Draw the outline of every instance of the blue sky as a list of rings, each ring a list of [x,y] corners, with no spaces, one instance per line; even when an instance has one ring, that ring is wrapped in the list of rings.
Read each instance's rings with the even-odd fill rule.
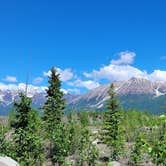
[[[30,0],[26,1],[16,0],[5,0],[0,3],[0,72],[0,87],[10,84],[14,84],[18,85],[25,82],[27,71],[29,72],[30,78],[29,82],[35,86],[47,86],[47,81],[46,72],[53,66],[58,67],[62,76],[63,88],[72,93],[77,93],[84,92],[101,84],[110,82],[116,80],[126,80],[133,76],[141,77],[157,81],[166,81],[166,12],[165,8],[166,4],[164,0],[139,0],[134,1],[128,0],[74,0],[63,0],[59,1],[53,0]]]

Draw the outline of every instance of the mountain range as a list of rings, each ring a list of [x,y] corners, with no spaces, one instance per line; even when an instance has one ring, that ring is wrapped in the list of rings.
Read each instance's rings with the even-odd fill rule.
[[[166,82],[152,82],[152,81],[140,78],[131,78],[130,80],[126,81],[114,82],[115,90],[116,94],[120,101],[121,105],[124,109],[137,109],[143,111],[148,111],[155,114],[159,114],[165,112],[166,112],[162,106],[166,105]],[[91,90],[86,93],[81,95],[65,94],[64,97],[66,101],[67,106],[66,110],[104,110],[106,101],[109,97],[108,93],[109,89],[109,84],[105,85],[102,85],[96,88]],[[7,115],[9,111],[10,110],[11,110],[13,106],[13,101],[17,101],[19,99],[18,94],[18,90],[1,90],[0,88],[0,115]],[[37,108],[41,107],[45,101],[45,92],[40,90],[40,91],[32,89],[31,88],[28,92],[28,96],[32,98],[32,105]]]

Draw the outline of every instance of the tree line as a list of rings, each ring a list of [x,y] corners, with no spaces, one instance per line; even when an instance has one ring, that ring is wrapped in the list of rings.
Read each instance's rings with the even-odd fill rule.
[[[156,165],[164,165],[166,162],[166,140],[166,119],[165,115],[162,115],[159,120],[147,114],[139,114],[133,111],[127,112],[123,111],[118,100],[117,100],[113,84],[110,85],[109,95],[110,97],[107,102],[107,108],[105,112],[76,112],[70,111],[67,116],[64,115],[65,103],[61,89],[61,82],[58,74],[55,68],[51,68],[51,74],[48,79],[49,86],[46,90],[46,101],[41,108],[43,111],[41,117],[31,105],[32,101],[25,93],[20,93],[19,96],[20,97],[19,101],[14,103],[14,109],[11,111],[8,125],[0,125],[0,155],[6,155],[11,157],[17,161],[22,166],[36,166],[47,165],[68,166],[72,165],[81,166],[94,166],[99,165],[99,150],[93,141],[93,137],[88,127],[90,126],[89,117],[92,118],[93,126],[100,126],[101,130],[97,136],[104,145],[105,143],[110,150],[109,158],[105,160],[105,164],[111,161],[118,161],[122,156],[125,157],[125,147],[127,142],[133,142],[132,148],[130,150],[130,155],[128,158],[128,165],[142,165],[144,154],[148,154],[151,161]],[[145,126],[156,126],[161,129],[157,130],[153,130],[149,133],[143,131]],[[149,116],[154,125],[145,124],[144,122]],[[153,138],[155,139],[149,139],[148,134]],[[142,118],[137,125],[139,118]],[[139,123],[143,123],[142,127]],[[135,121],[131,121],[135,118]]]

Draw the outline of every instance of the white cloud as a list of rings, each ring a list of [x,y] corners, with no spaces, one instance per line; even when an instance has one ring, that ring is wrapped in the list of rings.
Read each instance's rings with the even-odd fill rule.
[[[0,83],[0,90],[17,90],[18,89],[17,85],[13,84],[8,84]]]
[[[136,55],[134,52],[126,51],[124,52],[120,52],[118,55],[121,57],[119,59],[115,60],[111,60],[111,64],[115,65],[119,65],[132,64]]]
[[[65,89],[61,89],[61,91],[65,94],[69,93],[67,92],[69,91]]]
[[[62,70],[59,68],[57,68],[57,70],[60,75],[60,79],[65,82],[66,81],[67,81],[73,78],[74,76],[73,71],[72,73],[71,69],[66,69]]]
[[[34,79],[32,83],[35,85],[40,84],[43,80],[43,78],[42,77],[38,77]]]
[[[26,84],[24,83],[20,83],[16,85],[17,84],[8,84],[0,83],[0,90],[4,91],[3,90],[19,91],[25,91],[26,89]],[[36,86],[29,84],[28,87],[28,93],[43,92],[44,92],[47,87],[42,86],[38,87],[40,86]]]
[[[68,92],[74,94],[81,94],[81,90],[77,88],[72,88],[74,89],[67,89]]]
[[[72,79],[74,76],[74,75],[71,69],[68,68],[63,70],[59,68],[56,68],[58,73],[60,74],[60,77],[61,81],[65,82]],[[51,71],[47,71],[49,72],[43,72],[43,75],[46,76],[50,76],[51,75]]]
[[[102,79],[106,79],[112,81],[118,81],[127,80],[131,78],[132,77],[147,78],[147,73],[129,65],[115,65],[111,64],[107,66],[105,66],[103,67],[98,70],[94,70],[90,73],[84,73],[84,75],[88,78],[93,78],[98,80]]]
[[[133,66],[129,65],[130,64],[134,61],[134,56],[135,58],[136,54],[132,52],[122,52],[118,55],[120,55],[120,59],[116,60],[112,60],[110,64],[102,67],[98,70],[93,70],[93,71],[89,73],[85,72],[83,74],[85,77],[97,80],[100,80],[105,79],[111,81],[121,81],[128,80],[133,77],[135,77],[147,79],[153,81],[166,81],[166,71],[156,70],[155,69],[152,73],[148,73],[145,71],[143,71]]]
[[[0,82],[0,91],[4,91],[9,90],[14,92],[17,93],[20,91],[25,92],[26,88],[26,84],[24,83],[20,83],[16,85],[17,84],[5,84]],[[29,84],[28,87],[27,92],[28,90],[28,97],[32,97],[33,95],[37,93],[41,93],[46,92],[44,91],[48,88],[44,86],[36,86]],[[74,94],[81,94],[81,93],[80,89],[76,88],[63,89],[62,87],[61,91],[65,94],[71,93]]]
[[[46,78],[47,77],[51,76],[51,71],[50,70],[47,72],[44,71],[43,74]]]
[[[157,70],[153,70],[155,71],[149,75],[149,79],[153,81],[166,81],[166,71]]]
[[[3,80],[7,82],[17,82],[17,78],[14,76],[6,76]]]
[[[77,79],[77,80],[73,82],[69,82],[68,85],[78,87],[85,88],[91,90],[89,89],[93,89],[99,86],[100,84],[97,82],[90,80],[87,81],[83,81],[79,79]]]
[[[25,92],[26,88],[26,84],[24,83],[20,83],[16,85],[17,84],[5,84],[0,82],[0,91],[4,91],[9,90],[15,92],[13,91],[18,92],[20,91]],[[34,94],[38,93],[42,93],[46,91],[45,90],[49,87],[41,86],[35,86],[31,84],[28,84],[28,88],[27,89],[29,98],[30,96],[31,98]],[[62,90],[64,94],[66,94],[71,91],[72,91],[71,89],[67,90],[65,89],[61,89],[61,92]],[[77,92],[76,91],[75,88],[73,91]]]

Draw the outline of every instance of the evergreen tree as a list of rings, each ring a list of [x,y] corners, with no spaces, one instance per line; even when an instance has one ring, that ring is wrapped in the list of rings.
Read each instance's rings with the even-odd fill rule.
[[[113,160],[117,160],[119,156],[122,151],[122,147],[123,143],[122,134],[123,136],[120,124],[121,118],[121,114],[119,108],[119,101],[116,99],[114,89],[114,85],[112,84],[111,83],[109,93],[109,97],[110,97],[107,102],[107,109],[104,115],[103,120],[103,125],[102,138],[103,142],[107,144],[110,147],[111,153],[110,159]]]
[[[0,124],[0,155],[5,155],[9,156],[10,155],[9,152],[10,154],[10,149],[9,142],[6,138],[7,128],[4,126]]]
[[[14,152],[12,157],[16,159],[20,164],[21,165],[41,165],[43,160],[42,160],[44,156],[43,155],[42,139],[40,137],[37,131],[39,126],[40,118],[36,111],[31,108],[31,99],[26,96],[25,94],[21,93],[20,94],[20,102],[15,102],[14,105],[15,109],[14,111],[15,115],[15,119],[12,123],[12,126],[14,130],[13,137],[13,150]]]
[[[48,83],[50,84],[47,90],[46,89],[47,94],[46,99],[47,99],[43,107],[44,112],[43,115],[43,120],[45,124],[45,128],[49,135],[49,137],[51,137],[57,125],[61,123],[62,122],[62,118],[64,114],[65,104],[65,102],[63,98],[63,93],[60,88],[61,88],[61,82],[59,78],[59,74],[57,74],[57,72],[55,68],[52,68],[51,71],[51,76],[50,74]]]
[[[46,89],[47,94],[46,99],[47,99],[43,107],[44,112],[43,115],[44,126],[46,131],[48,135],[47,136],[49,140],[49,150],[50,150],[48,155],[52,160],[55,163],[59,163],[59,165],[63,162],[64,158],[67,152],[66,148],[67,144],[63,141],[67,141],[68,140],[63,140],[66,138],[64,134],[66,133],[65,130],[65,125],[62,120],[64,114],[65,102],[63,98],[63,93],[61,90],[61,82],[59,78],[59,74],[57,74],[57,72],[55,68],[52,68],[51,70],[51,74],[49,77],[49,82],[48,80],[49,86],[47,90]],[[66,145],[65,147],[63,146]]]

